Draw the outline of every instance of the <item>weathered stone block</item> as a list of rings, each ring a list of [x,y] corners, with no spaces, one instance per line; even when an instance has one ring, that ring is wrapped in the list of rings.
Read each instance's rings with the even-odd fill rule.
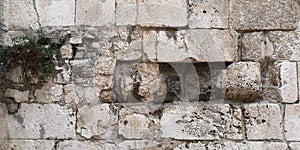
[[[300,142],[292,142],[288,144],[290,145],[289,146],[291,150],[299,150],[300,146]]]
[[[228,28],[229,26],[228,17],[229,19],[229,0],[216,0],[208,1],[190,0],[189,3],[190,8],[189,25],[190,28]]]
[[[54,140],[9,140],[8,144],[6,148],[6,149],[19,150],[42,150],[40,149],[46,150],[50,150],[54,147],[55,143]]]
[[[157,57],[157,50],[156,46],[157,40],[157,32],[155,31],[144,31],[143,34],[143,50],[146,56],[145,56],[146,58],[145,59],[154,62],[152,61],[156,61]]]
[[[161,27],[167,26],[172,27],[182,27],[186,26],[188,21],[187,4],[186,0],[163,0],[165,1],[159,0],[138,0],[138,8],[137,19],[137,23],[142,26]]]
[[[60,53],[61,51],[62,58],[72,59],[73,57],[73,52],[72,45],[71,44],[67,44],[65,45],[60,48]]]
[[[116,63],[116,59],[112,57],[106,57],[100,56],[97,60],[95,64],[95,70],[96,68],[95,72],[98,74],[107,75],[112,75],[114,71]]]
[[[228,104],[220,105],[217,104],[213,105],[196,104],[188,103],[190,104],[170,105],[165,106],[161,120],[160,126],[161,124],[162,137],[167,138],[171,138],[183,140],[214,140],[222,138],[235,139],[242,139],[243,137],[242,133],[243,131],[241,119],[242,118],[241,109],[230,106]]]
[[[28,29],[32,28],[33,29],[37,29],[39,28],[38,17],[37,13],[34,7],[34,1],[29,1],[21,0],[23,1],[17,0],[4,0],[0,2],[1,11],[0,20],[0,24],[4,25],[5,26],[9,29],[13,30]]]
[[[248,142],[247,145],[248,145],[248,149],[255,150],[283,150],[288,149],[288,147],[286,143],[282,142]]]
[[[116,106],[108,104],[103,104],[99,105],[100,104],[89,107],[90,106],[84,106],[78,110],[77,118],[77,133],[86,138],[91,139],[89,138],[104,139],[113,139],[117,137],[117,119],[118,119]]]
[[[220,142],[216,141],[218,142],[209,142],[207,145],[207,149],[210,150],[229,150],[227,149],[236,150],[248,150],[248,145],[246,143],[238,142],[224,141],[226,142]]]
[[[262,90],[261,86],[262,86],[260,70],[260,64],[256,62],[239,62],[231,64],[227,69],[226,74],[226,81],[225,85],[226,91],[226,100],[241,101],[249,102],[251,101],[260,100],[262,97]]]
[[[174,150],[206,150],[205,146],[206,145],[200,142],[196,142],[198,143],[190,142],[192,143],[184,143],[182,144],[177,146]]]
[[[64,86],[64,93],[65,91],[64,99],[66,103],[72,103],[74,102],[76,104],[96,104],[99,102],[99,92],[101,91],[97,91],[94,87],[86,86],[82,86],[73,84],[69,84]]]
[[[115,145],[114,144],[110,144],[106,141],[98,142],[100,141],[94,142],[88,141],[70,140],[64,140],[66,141],[58,142],[57,146],[57,150],[102,150],[106,149],[110,150],[117,149]]]
[[[107,0],[103,1],[95,0],[77,0],[76,7],[76,24],[78,25],[82,25],[101,26],[110,24],[114,24],[115,22],[115,0]]]
[[[63,100],[63,85],[51,84],[44,86],[40,89],[36,89],[34,95],[36,99],[37,102],[46,103],[58,102]]]
[[[282,62],[277,65],[280,67],[280,73],[281,85],[279,89],[280,89],[282,98],[282,102],[289,103],[293,103],[297,101],[298,99],[298,94],[297,75],[297,63],[295,62]]]
[[[244,35],[242,41],[243,46],[242,49],[242,60],[252,60],[256,61],[265,56],[264,52],[265,48],[265,44],[264,43],[265,39],[265,35],[264,32],[252,32],[250,33],[244,33]]]
[[[21,91],[13,89],[6,89],[4,96],[6,97],[13,98],[17,103],[26,102],[29,100],[29,92],[30,92],[29,90],[25,91]]]
[[[121,107],[119,114],[120,114],[120,117],[118,125],[119,134],[125,138],[128,139],[144,139],[142,140],[149,139],[153,139],[159,135],[159,118],[154,116],[154,112],[158,109],[149,105],[135,104],[134,105],[130,104],[126,105],[127,104],[123,104]]]
[[[116,0],[116,25],[136,25],[137,9],[137,1],[135,0]]]
[[[75,138],[75,113],[73,110],[54,104],[47,104],[43,105],[37,104],[28,104],[22,103],[17,113],[13,115],[6,116],[7,128],[8,135],[12,139],[66,139]]]
[[[298,26],[299,18],[299,4],[294,0],[288,0],[284,1],[278,0],[264,0],[258,1],[246,0],[242,1],[238,0],[231,0],[230,3],[230,12],[231,16],[230,17],[231,25],[234,29],[239,30],[263,30],[286,29],[293,29]]]
[[[284,119],[285,123],[284,128],[285,126],[285,138],[289,141],[299,141],[300,139],[300,129],[299,131],[300,125],[300,105],[298,104],[294,104],[292,105],[286,105],[285,111],[285,115]]]
[[[246,130],[247,138],[250,140],[255,140],[274,139],[282,139],[283,137],[282,130],[283,132],[282,119],[282,113],[280,108],[279,105],[275,104],[246,104],[248,105],[244,105],[244,118],[245,118],[244,122],[246,126]]]
[[[36,0],[36,7],[39,17],[39,19],[41,26],[67,26],[74,25],[75,9],[75,0],[58,0],[60,1],[54,0],[46,0],[48,1],[42,0]]]

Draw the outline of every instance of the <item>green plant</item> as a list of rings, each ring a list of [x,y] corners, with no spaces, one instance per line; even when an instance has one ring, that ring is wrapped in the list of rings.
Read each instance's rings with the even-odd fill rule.
[[[26,77],[33,76],[40,78],[44,78],[47,77],[55,72],[55,58],[60,58],[60,52],[59,50],[62,45],[63,41],[59,43],[53,43],[50,39],[46,37],[42,30],[38,30],[34,35],[22,37],[21,42],[12,46],[4,46],[0,45],[0,72],[3,73],[9,69],[21,66]]]

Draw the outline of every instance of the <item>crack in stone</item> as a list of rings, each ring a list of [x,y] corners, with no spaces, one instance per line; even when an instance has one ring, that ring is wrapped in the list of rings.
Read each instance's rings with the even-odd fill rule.
[[[37,9],[36,0],[33,0],[33,3],[34,9],[37,15],[38,19],[39,28],[41,28],[40,17],[40,16]]]

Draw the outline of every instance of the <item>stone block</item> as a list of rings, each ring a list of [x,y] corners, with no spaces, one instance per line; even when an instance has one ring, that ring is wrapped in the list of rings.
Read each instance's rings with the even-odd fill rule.
[[[13,89],[6,89],[4,96],[6,97],[13,98],[17,103],[26,102],[29,100],[29,95],[30,91],[29,90],[25,91],[21,91]]]
[[[43,86],[41,89],[36,89],[34,95],[36,99],[35,101],[42,103],[47,103],[58,102],[63,100],[63,85],[51,84]]]
[[[248,145],[246,143],[240,142],[236,142],[228,141],[222,142],[216,141],[218,142],[209,142],[207,145],[207,150],[229,150],[227,149],[236,150],[248,150]]]
[[[64,99],[66,103],[70,103],[81,104],[81,105],[86,104],[84,105],[91,104],[89,105],[97,104],[99,101],[99,92],[101,91],[97,91],[94,87],[81,85],[69,84],[64,86],[64,93],[65,91]]]
[[[184,27],[186,26],[188,21],[187,4],[186,0],[163,0],[165,1],[159,0],[138,0],[137,24],[138,24],[142,26],[161,27]]]
[[[288,144],[290,145],[289,146],[291,150],[299,150],[300,146],[300,142],[292,142]]]
[[[55,104],[47,104],[43,105],[37,104],[28,104],[22,103],[17,113],[13,115],[6,116],[7,128],[8,135],[12,139],[70,139],[75,138],[75,111]]]
[[[88,139],[94,138],[95,139],[115,139],[117,136],[117,127],[118,111],[116,106],[108,104],[97,104],[99,105],[94,105],[90,107],[88,106],[84,106],[78,109],[77,120],[77,133],[84,137]]]
[[[136,25],[137,11],[137,1],[135,0],[116,0],[116,25]]]
[[[277,104],[245,104],[244,107],[244,122],[246,126],[246,131],[247,139],[252,140],[265,140],[276,139],[281,140],[283,137],[283,132],[282,134],[283,128],[282,123],[282,113],[279,105]]]
[[[162,138],[172,138],[180,140],[216,140],[221,138],[234,139],[243,139],[243,130],[241,118],[242,118],[241,109],[227,104],[218,105],[220,104],[209,105],[203,104],[187,103],[189,104],[171,105],[166,105],[163,111],[163,115],[160,122],[162,134]]]
[[[96,61],[95,66],[96,71],[95,69],[95,71],[97,74],[108,75],[112,75],[114,71],[116,63],[116,59],[112,57],[108,57],[100,56]]]
[[[294,29],[298,26],[299,20],[299,4],[294,0],[288,0],[284,1],[278,0],[262,0],[258,1],[246,0],[242,1],[238,0],[230,0],[230,16],[231,26],[236,30],[270,30],[281,29],[279,30],[286,29]]]
[[[300,104],[295,104],[291,105],[287,104],[285,110],[284,124],[285,130],[285,138],[289,141],[300,141],[300,129],[299,131],[300,125]]]
[[[42,150],[40,149],[47,150],[51,150],[53,148],[55,144],[54,140],[9,140],[8,144],[6,149],[19,150]]]
[[[100,141],[94,142],[88,141],[70,140],[66,140],[64,141],[58,142],[57,146],[57,150],[103,150],[105,149],[110,150],[117,149],[115,145],[114,144],[110,144],[106,141]]]
[[[282,62],[278,64],[278,65],[280,69],[280,73],[281,85],[279,88],[281,92],[282,100],[282,102],[287,103],[293,103],[297,101],[298,99],[298,94],[297,75],[297,63],[295,62]]]
[[[60,1],[54,0],[36,0],[36,9],[38,13],[39,19],[41,26],[68,26],[73,25],[75,24],[74,20],[75,16],[75,0],[58,0]]]
[[[288,147],[286,143],[282,142],[248,142],[247,145],[248,145],[248,149],[255,150],[283,150],[288,149]]]
[[[216,0],[208,1],[190,0],[189,3],[190,8],[189,25],[190,28],[228,28],[229,26],[229,0]]]
[[[264,40],[265,42],[265,36],[264,32],[252,32],[250,33],[244,33],[242,40],[243,47],[242,48],[242,60],[246,60],[250,61],[251,60],[258,61],[259,59],[264,57],[265,56],[264,52],[265,48]]]
[[[76,7],[76,24],[79,25],[101,26],[106,25],[113,25],[115,22],[115,0],[107,0],[103,1],[95,0],[77,0]]]
[[[156,46],[157,40],[157,32],[155,31],[144,31],[143,34],[143,50],[146,56],[145,56],[146,58],[145,59],[154,62],[152,61],[156,61],[157,57],[157,50]]]
[[[4,0],[0,2],[1,12],[0,19],[0,23],[9,29],[13,30],[30,29],[38,29],[39,27],[39,21],[37,13],[35,9],[35,6],[34,1],[21,0]]]
[[[60,48],[60,53],[61,51],[62,58],[71,59],[73,58],[73,52],[72,45],[71,44],[67,44],[65,45]]]
[[[177,146],[174,150],[206,150],[205,146],[206,145],[200,142],[195,143],[197,142],[192,142],[190,143],[184,143]]]
[[[260,70],[260,64],[256,62],[237,62],[228,66],[226,72],[226,81],[225,86],[226,90],[225,97],[226,95],[226,100],[239,101],[249,102],[259,100],[262,98],[262,86]]]

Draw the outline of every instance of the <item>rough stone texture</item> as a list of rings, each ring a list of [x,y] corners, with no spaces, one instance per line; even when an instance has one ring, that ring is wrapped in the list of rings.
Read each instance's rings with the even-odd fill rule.
[[[183,140],[216,140],[221,138],[236,139],[242,139],[243,135],[242,134],[243,131],[241,119],[241,110],[226,104],[222,105],[206,105],[192,104],[190,103],[189,105],[185,104],[175,105],[169,105],[165,106],[161,120],[162,137],[167,138],[171,138]]]
[[[261,30],[284,29],[294,29],[298,26],[299,18],[299,4],[294,0],[288,0],[284,1],[278,0],[265,0],[257,1],[247,0],[243,1],[237,0],[230,0],[230,17],[231,25],[234,29],[239,30]]]
[[[248,142],[247,145],[248,145],[248,149],[255,150],[283,150],[288,148],[287,144],[282,142]]]
[[[38,17],[38,16],[35,10],[34,1],[28,1],[10,0],[4,0],[0,2],[1,7],[0,24],[3,25],[9,29],[13,30],[28,29],[30,28],[35,29],[39,28]]]
[[[116,149],[115,145],[107,143],[101,142],[95,142],[85,141],[71,140],[68,140],[60,142],[57,145],[57,150],[96,150],[107,149],[111,150]]]
[[[35,101],[42,103],[47,103],[58,102],[63,100],[63,86],[61,85],[54,84],[51,84],[44,86],[40,89],[36,89],[34,95],[36,99]]]
[[[10,140],[8,144],[5,146],[8,146],[4,149],[19,150],[42,150],[40,149],[47,150],[51,150],[54,146],[55,142],[52,140]]]
[[[158,109],[160,107],[150,106],[152,105],[134,104],[123,104],[121,107],[119,114],[120,118],[118,126],[119,132],[120,135],[127,139],[153,139],[159,135],[159,118],[154,114]]]
[[[1,41],[0,39],[0,44],[3,45],[13,46],[13,44],[20,42],[22,41],[20,41],[22,36],[23,38],[25,35],[23,31],[9,31],[0,35],[1,39],[0,37]]]
[[[185,61],[190,59],[194,61],[200,62],[233,61],[237,59],[237,35],[234,31],[224,30],[218,30],[214,29],[210,30],[206,29],[200,29],[196,30],[191,30],[183,31],[185,30],[175,31],[159,31],[158,35],[157,44],[157,62],[180,62]]]
[[[244,105],[244,121],[246,128],[246,135],[249,140],[254,140],[273,139],[279,139],[279,140],[283,138],[283,134],[282,117],[282,112],[279,105],[277,104],[246,104],[248,105]],[[274,117],[274,116],[278,116],[279,117]]]
[[[137,1],[135,0],[116,0],[116,25],[136,25],[137,11]]]
[[[166,26],[171,27],[183,27],[187,25],[188,19],[187,6],[187,2],[184,0],[138,0],[137,24],[141,25],[141,26],[162,27]]]
[[[26,102],[29,100],[29,92],[31,91],[26,90],[28,91],[21,91],[13,89],[6,89],[5,94],[4,96],[6,97],[13,98],[17,103]]]
[[[81,86],[73,84],[69,84],[64,86],[64,93],[65,91],[64,99],[66,103],[73,103],[82,105],[85,104],[94,104],[98,103],[99,99],[99,91],[95,91],[97,90],[93,87],[87,86]]]
[[[36,9],[38,13],[39,19],[41,26],[67,26],[74,25],[75,9],[75,0],[58,0],[60,1],[54,0],[36,0]]]
[[[190,28],[228,28],[229,26],[229,21],[228,23],[229,17],[229,0],[218,0],[208,1],[194,0],[190,0],[189,3],[190,8],[189,25]]]
[[[292,105],[286,105],[285,112],[284,122],[285,132],[285,138],[289,141],[300,141],[300,129],[299,131],[300,125],[300,104],[296,104]]]
[[[78,110],[77,119],[77,133],[84,137],[88,139],[92,138],[101,139],[112,139],[116,138],[117,134],[117,118],[118,120],[117,113],[117,109],[114,105],[104,104],[99,104],[90,107],[88,106],[84,106]]]
[[[260,69],[260,64],[256,62],[238,62],[230,65],[227,69],[225,87],[226,85],[226,100],[241,101],[249,102],[252,101],[260,100],[262,96],[261,85],[262,87]]]
[[[291,150],[299,150],[300,148],[300,142],[293,142],[289,143],[289,145],[290,149],[291,147]]]
[[[280,89],[282,98],[282,101],[286,103],[293,103],[297,101],[298,99],[298,94],[297,75],[297,63],[295,62],[281,62],[279,65],[280,69],[280,73],[281,85]]]
[[[113,24],[115,23],[115,12],[114,14],[115,8],[115,0],[107,0],[103,1],[95,0],[77,0],[76,4],[76,24],[79,25],[83,25],[100,26],[104,25]]]
[[[17,113],[13,115],[6,116],[7,127],[8,133],[9,138],[14,139],[64,139],[75,138],[75,113],[73,110],[54,104],[47,104],[43,105],[37,104],[28,104],[22,103]],[[57,130],[62,129],[64,130]]]
[[[145,56],[146,58],[145,59],[154,62],[152,61],[156,61],[157,57],[157,49],[156,45],[157,39],[157,32],[155,31],[144,31],[143,34],[143,50],[146,56]]]
[[[264,52],[265,46],[264,42],[265,40],[265,36],[264,32],[253,32],[249,33],[245,33],[243,36],[242,43],[243,44],[242,51],[242,60],[258,60],[264,56],[265,56]]]

